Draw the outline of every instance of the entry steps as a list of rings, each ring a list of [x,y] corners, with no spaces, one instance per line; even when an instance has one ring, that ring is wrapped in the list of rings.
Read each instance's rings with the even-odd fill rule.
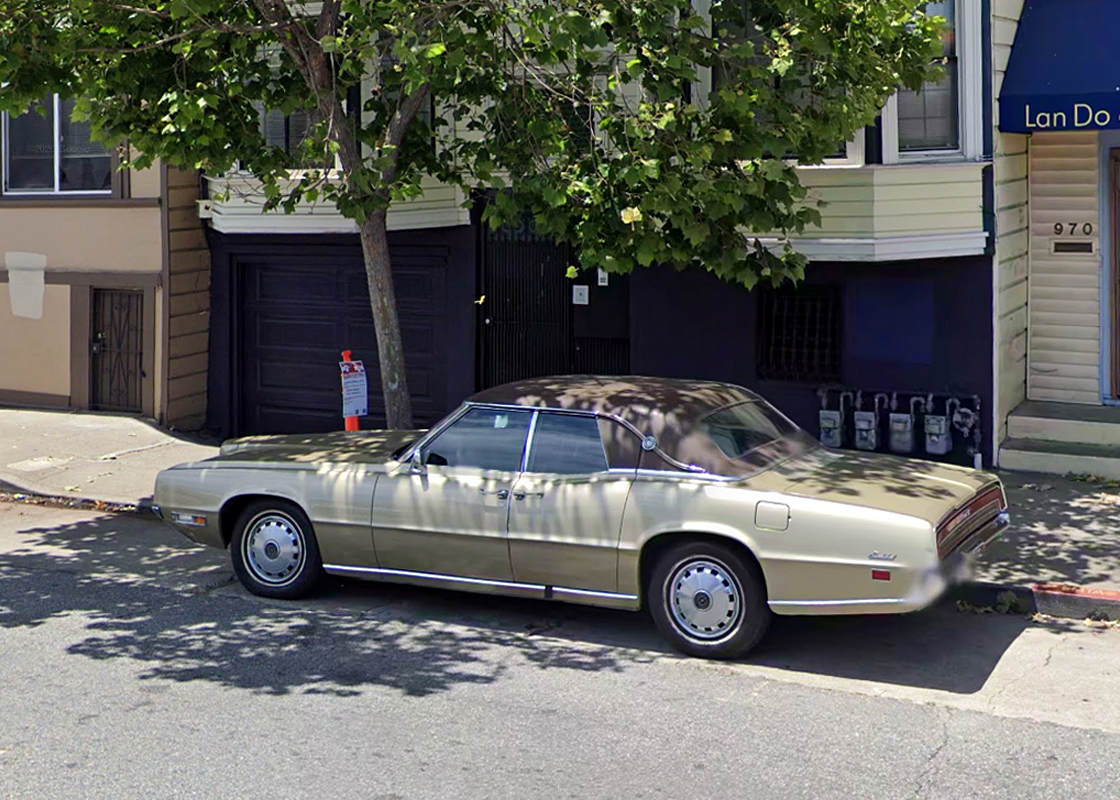
[[[1058,475],[1073,473],[1120,480],[1120,407],[1029,401],[1017,407],[1008,418],[1008,437],[1000,446],[999,463],[1001,468],[1014,471],[1027,471]]]

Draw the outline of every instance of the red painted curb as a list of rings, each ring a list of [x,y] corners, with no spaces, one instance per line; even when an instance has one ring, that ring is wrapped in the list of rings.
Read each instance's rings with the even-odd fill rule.
[[[1060,584],[1042,583],[1032,585],[1031,588],[1033,592],[1063,597],[1074,597],[1120,603],[1120,591],[1116,591],[1082,587],[1070,584]]]

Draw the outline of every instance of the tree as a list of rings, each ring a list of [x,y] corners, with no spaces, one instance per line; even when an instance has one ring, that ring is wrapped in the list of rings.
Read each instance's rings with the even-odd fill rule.
[[[532,212],[541,231],[577,245],[581,268],[623,272],[657,263],[705,269],[744,286],[802,278],[805,261],[790,248],[774,253],[753,237],[767,232],[795,233],[820,220],[787,158],[816,163],[871,120],[897,86],[920,87],[936,70],[938,22],[922,15],[923,0],[330,0],[315,4],[284,0],[0,0],[0,107],[17,112],[52,90],[78,98],[78,109],[102,141],[128,142],[140,169],[158,158],[173,166],[223,172],[239,164],[259,177],[269,206],[290,210],[303,201],[334,202],[360,229],[389,427],[409,427],[412,419],[387,241],[386,212],[392,202],[416,196],[425,173],[468,189],[499,189],[484,215],[495,226]],[[293,183],[291,155],[266,144],[259,124],[261,109],[310,112],[315,121],[301,147]]]

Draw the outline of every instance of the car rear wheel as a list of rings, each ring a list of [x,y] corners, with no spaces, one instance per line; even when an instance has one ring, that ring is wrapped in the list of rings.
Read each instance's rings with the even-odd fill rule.
[[[322,562],[312,526],[305,513],[297,505],[279,499],[254,501],[241,512],[235,527],[230,546],[232,566],[241,583],[251,592],[261,596],[288,599],[304,597],[314,589],[322,574]]]
[[[733,547],[715,542],[693,540],[683,542],[662,554],[654,566],[647,589],[651,616],[662,635],[677,649],[689,655],[714,659],[731,659],[745,654],[759,642],[767,630],[771,618],[763,577],[756,564]]]

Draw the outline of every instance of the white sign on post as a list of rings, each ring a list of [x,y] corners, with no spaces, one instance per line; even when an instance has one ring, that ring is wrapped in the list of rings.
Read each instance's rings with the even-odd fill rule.
[[[368,392],[367,375],[362,361],[351,361],[349,362],[339,362],[341,370],[343,403],[343,417],[368,416]]]

